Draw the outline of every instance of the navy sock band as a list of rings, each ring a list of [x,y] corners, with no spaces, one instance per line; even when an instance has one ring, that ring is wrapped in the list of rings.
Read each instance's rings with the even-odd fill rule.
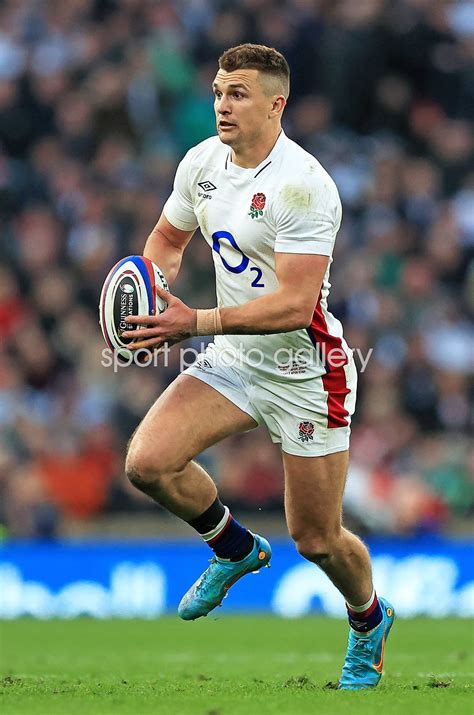
[[[251,552],[254,544],[254,538],[247,529],[234,519],[227,508],[216,498],[212,505],[200,516],[188,522],[202,537],[218,557],[235,561],[241,560]]]
[[[382,622],[383,616],[381,608],[376,593],[374,592],[373,597],[367,606],[363,611],[353,610],[356,608],[346,604],[350,626],[355,630],[362,633],[370,631],[377,627]]]

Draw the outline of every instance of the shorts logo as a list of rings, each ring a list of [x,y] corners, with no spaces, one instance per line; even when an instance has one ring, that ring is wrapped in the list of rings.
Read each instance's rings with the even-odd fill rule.
[[[212,369],[212,365],[209,360],[205,359],[207,358],[201,358],[203,359],[196,360],[193,366],[199,369],[203,370],[208,369]]]
[[[299,434],[298,439],[302,442],[308,442],[313,439],[313,435],[315,427],[313,423],[308,421],[304,421],[299,423]]]
[[[266,201],[266,195],[262,193],[258,193],[253,196],[250,208],[249,215],[254,219],[263,216],[263,211],[265,207]]]

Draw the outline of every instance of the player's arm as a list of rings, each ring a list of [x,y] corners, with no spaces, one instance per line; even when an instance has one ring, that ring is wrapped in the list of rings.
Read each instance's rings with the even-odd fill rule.
[[[255,299],[239,306],[201,311],[192,310],[176,297],[160,295],[168,302],[168,309],[159,316],[148,316],[130,317],[129,321],[146,327],[140,332],[141,341],[134,343],[134,348],[159,346],[164,342],[174,343],[193,335],[234,334],[267,334],[292,331],[309,326],[328,264],[341,216],[340,201],[335,186],[326,181],[322,184],[319,178],[315,185],[301,185],[301,197],[308,197],[308,210],[296,212],[281,201],[275,209],[277,232],[275,244],[275,268],[278,281],[278,289],[272,293]],[[313,195],[323,196],[316,207],[311,208]]]
[[[286,332],[308,327],[311,323],[315,306],[328,264],[329,257],[321,255],[275,253],[275,266],[279,287],[277,291],[258,298],[240,306],[220,308],[221,327],[224,334],[260,334]]]
[[[158,265],[165,276],[169,285],[173,283],[178,273],[181,263],[183,254],[186,247],[194,234],[195,230],[189,231],[180,230],[171,224],[163,213],[162,213],[157,223],[148,237],[142,254]]]
[[[292,254],[276,253],[276,272],[279,283],[279,290],[239,306],[221,308],[219,312],[224,334],[259,334],[287,332],[309,326],[329,260],[328,256],[307,254]],[[147,326],[139,332],[141,340],[135,342],[131,349],[158,347],[165,342],[172,344],[196,334],[212,334],[212,331],[201,333],[198,329],[198,311],[187,306],[179,299],[157,288],[158,295],[168,302],[168,309],[159,316],[130,317],[129,322]],[[131,333],[124,332],[124,337],[134,337]]]

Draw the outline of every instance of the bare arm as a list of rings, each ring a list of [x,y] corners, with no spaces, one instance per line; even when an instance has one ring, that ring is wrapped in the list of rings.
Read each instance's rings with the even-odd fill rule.
[[[146,242],[143,254],[145,256],[157,264],[165,276],[169,285],[173,283],[179,271],[183,254],[186,247],[194,234],[194,231],[186,232],[178,229],[173,226],[162,213],[160,218],[150,234]]]
[[[318,255],[276,253],[276,274],[280,285],[277,291],[236,307],[224,307],[219,310],[224,334],[258,334],[286,332],[310,326],[316,302],[329,261],[328,256]]]
[[[220,309],[223,334],[263,334],[287,332],[309,326],[329,260],[327,256],[320,255],[276,253],[276,272],[279,283],[277,291],[235,307],[225,307]],[[168,309],[160,316],[146,316],[130,317],[128,322],[149,326],[140,332],[140,341],[134,344],[133,349],[157,346],[165,342],[172,344],[196,334],[196,310],[190,308],[177,298],[158,289],[157,293],[168,302]],[[123,333],[127,337],[133,337],[132,333]]]

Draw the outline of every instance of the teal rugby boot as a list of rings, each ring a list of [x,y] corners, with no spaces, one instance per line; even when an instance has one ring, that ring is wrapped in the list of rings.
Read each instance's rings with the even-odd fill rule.
[[[350,629],[347,652],[338,689],[345,690],[358,690],[376,687],[379,682],[383,672],[383,668],[385,644],[394,621],[395,615],[393,607],[384,599],[379,597],[383,618],[382,622],[372,631],[368,633],[358,633]]]
[[[244,559],[235,562],[223,560],[216,556],[212,558],[210,566],[191,587],[183,597],[178,607],[178,615],[185,620],[194,620],[207,614],[221,604],[231,586],[247,573],[259,571],[262,567],[269,566],[272,552],[269,542],[259,535],[253,534],[255,542],[253,549]]]

